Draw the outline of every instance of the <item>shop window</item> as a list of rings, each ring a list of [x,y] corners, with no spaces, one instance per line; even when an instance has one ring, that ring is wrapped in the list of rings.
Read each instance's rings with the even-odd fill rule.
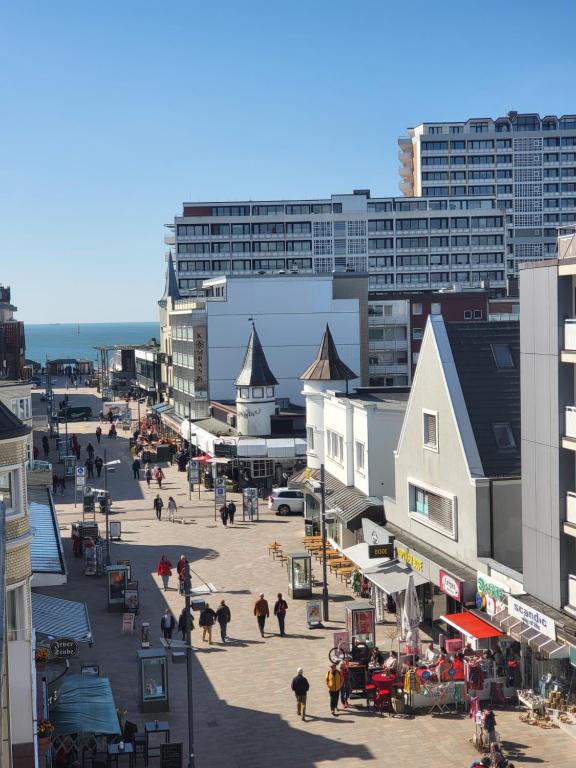
[[[424,447],[434,451],[438,451],[438,440],[437,417],[437,412],[425,411],[423,413],[423,437]]]

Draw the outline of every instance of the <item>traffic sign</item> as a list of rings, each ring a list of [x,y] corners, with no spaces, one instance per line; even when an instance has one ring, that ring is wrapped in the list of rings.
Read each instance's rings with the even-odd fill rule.
[[[225,487],[218,487],[218,485],[215,489],[215,495],[216,499],[221,500],[225,500],[226,496],[226,491]]]
[[[86,473],[86,468],[83,466],[77,466],[76,469],[76,476],[79,477],[85,477]]]
[[[199,483],[199,462],[195,460],[191,460],[189,463],[188,474],[188,479],[190,483],[195,484]]]
[[[78,643],[74,640],[70,638],[60,638],[50,643],[50,656],[57,658],[66,659],[74,657],[78,654]]]

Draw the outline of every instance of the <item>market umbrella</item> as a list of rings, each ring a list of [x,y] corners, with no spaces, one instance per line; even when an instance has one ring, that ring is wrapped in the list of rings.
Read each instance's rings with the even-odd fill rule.
[[[419,653],[419,636],[418,629],[422,619],[421,609],[412,573],[408,578],[408,582],[404,597],[404,602],[402,612],[402,629],[406,636],[406,642],[410,653],[413,655]]]

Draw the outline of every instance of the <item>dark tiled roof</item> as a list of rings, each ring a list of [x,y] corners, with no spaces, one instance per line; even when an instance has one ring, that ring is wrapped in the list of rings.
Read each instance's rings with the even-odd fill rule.
[[[29,431],[28,427],[0,401],[0,440],[8,439],[27,435]]]
[[[521,472],[520,367],[519,322],[465,323],[446,323],[446,329],[457,371],[485,475],[489,477],[518,476]],[[513,434],[515,448],[498,449],[493,428],[494,423],[509,423]],[[498,344],[507,345],[514,363],[512,367],[497,367],[492,346]]]
[[[246,351],[242,368],[235,382],[236,386],[273,386],[278,384],[268,365],[261,343],[254,325],[253,324],[252,331]]]
[[[356,374],[340,359],[328,324],[327,324],[316,359],[312,363],[300,377],[301,380],[322,381],[345,381],[357,378]]]
[[[165,288],[164,293],[160,301],[164,301],[168,298],[175,300],[180,299],[181,295],[179,290],[172,257],[170,256],[167,264]]]

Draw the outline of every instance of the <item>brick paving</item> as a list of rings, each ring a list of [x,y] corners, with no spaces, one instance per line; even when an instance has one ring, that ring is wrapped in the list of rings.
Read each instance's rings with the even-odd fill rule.
[[[140,646],[138,629],[141,621],[151,621],[153,646],[159,646],[159,622],[167,604],[177,617],[183,604],[173,577],[170,591],[164,593],[155,572],[160,555],[166,554],[175,565],[180,554],[187,554],[192,566],[194,587],[202,581],[214,584],[218,592],[208,598],[213,607],[224,598],[232,611],[229,643],[223,647],[216,630],[212,647],[202,642],[197,628],[192,635],[195,649],[193,686],[197,767],[205,768],[237,768],[346,766],[351,768],[372,763],[388,766],[460,768],[469,765],[477,754],[469,742],[475,728],[467,716],[418,716],[414,719],[380,718],[357,706],[332,718],[323,679],[327,666],[332,632],[343,628],[345,602],[353,599],[350,590],[330,576],[331,620],[325,629],[308,630],[305,621],[305,602],[288,600],[287,637],[281,638],[274,618],[268,621],[265,640],[261,640],[251,608],[262,590],[271,603],[280,590],[287,596],[287,570],[268,555],[268,543],[277,539],[286,551],[302,550],[302,518],[277,518],[261,503],[261,520],[258,524],[239,523],[227,530],[213,520],[212,494],[204,489],[189,502],[184,475],[174,467],[165,468],[166,480],[161,493],[165,502],[173,494],[188,525],[156,521],[151,502],[158,491],[132,479],[127,433],[120,432],[116,441],[102,437],[109,459],[119,457],[123,463],[109,478],[115,520],[122,520],[122,541],[111,545],[111,559],[130,559],[133,577],[139,581],[141,609],[134,636],[121,634],[121,614],[107,613],[105,579],[84,577],[81,561],[72,557],[69,534],[71,522],[81,518],[81,507],[74,508],[71,488],[56,500],[69,571],[67,586],[41,590],[54,595],[88,602],[95,642],[93,648],[83,648],[72,669],[78,668],[80,658],[98,661],[102,675],[110,678],[117,706],[128,709],[128,719],[140,724],[155,716],[138,713],[136,653]],[[546,731],[520,723],[517,710],[497,712],[498,727],[515,763],[544,763],[560,768],[574,768],[576,762],[575,741],[560,730]],[[170,720],[173,740],[187,741],[186,666],[169,664],[171,712],[157,717]],[[307,723],[298,719],[290,682],[298,665],[303,667],[311,685]],[[69,424],[69,431],[78,433],[83,449],[90,439],[96,448],[95,422]],[[92,390],[69,391],[72,401],[100,408]],[[390,647],[384,628],[378,627],[377,643],[383,648]],[[320,566],[314,564],[315,574],[320,577]]]

